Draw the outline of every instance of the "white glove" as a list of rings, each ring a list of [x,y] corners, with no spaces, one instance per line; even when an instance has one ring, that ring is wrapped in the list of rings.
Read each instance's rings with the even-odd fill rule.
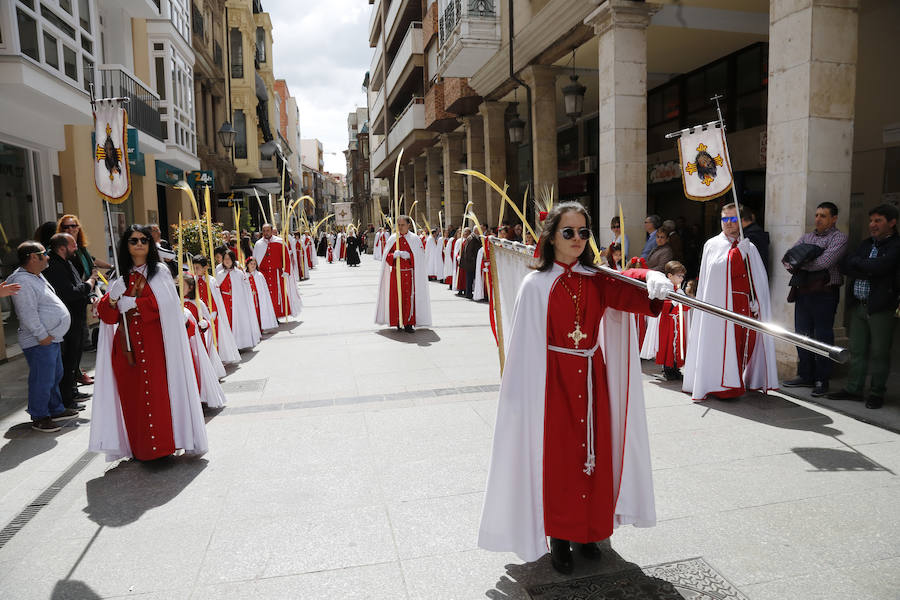
[[[667,293],[673,290],[672,284],[664,274],[656,271],[647,271],[646,278],[646,283],[648,291],[648,297],[652,300],[660,300],[665,299]]]
[[[758,317],[759,313],[759,305],[757,301],[753,300],[749,302],[749,307],[751,314]]]
[[[116,301],[123,295],[126,289],[125,285],[121,278],[118,278],[111,283],[108,289],[108,295],[111,300]]]
[[[206,331],[209,327],[209,323],[210,322],[205,319],[201,319],[198,323],[198,325],[201,331]]]
[[[753,247],[753,243],[746,237],[740,241],[737,246],[740,251],[741,251],[742,255],[746,256],[750,252],[750,248]]]
[[[399,250],[394,252],[394,257],[397,258],[404,259],[408,259],[410,258],[410,254],[406,251]]]
[[[137,307],[136,298],[132,296],[121,296],[118,300],[116,305],[120,313],[124,314],[128,312],[128,311]]]

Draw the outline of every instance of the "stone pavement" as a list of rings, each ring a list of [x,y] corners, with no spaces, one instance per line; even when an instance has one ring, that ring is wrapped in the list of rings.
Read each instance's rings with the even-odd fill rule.
[[[888,600],[900,590],[900,435],[779,394],[697,405],[646,369],[645,382],[659,524],[653,529],[619,529],[604,560],[592,565],[577,558],[573,584],[554,574],[546,557],[534,564],[476,549],[476,536],[496,407],[498,364],[484,306],[456,298],[442,286],[431,284],[435,326],[408,336],[372,324],[377,271],[369,255],[359,269],[322,263],[302,285],[303,315],[261,343],[226,379],[227,408],[207,415],[211,451],[201,458],[174,457],[148,464],[106,462],[87,451],[90,411],[57,434],[41,434],[28,429],[22,398],[25,363],[17,360],[1,366],[0,444],[0,599],[76,598],[207,599],[287,598],[336,599],[479,599],[570,598],[587,590],[598,595],[614,589],[620,598],[749,598],[753,600]]]

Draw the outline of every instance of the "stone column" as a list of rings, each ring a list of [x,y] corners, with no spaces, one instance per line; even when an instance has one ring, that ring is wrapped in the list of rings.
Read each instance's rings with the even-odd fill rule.
[[[416,157],[414,164],[414,201],[418,203],[413,210],[414,214],[412,215],[420,227],[424,227],[423,214],[427,217],[426,202],[427,204],[426,193],[426,177],[427,169],[426,156],[423,154]]]
[[[585,23],[593,26],[598,39],[599,55],[599,152],[598,163],[599,185],[599,209],[593,220],[599,225],[600,242],[606,246],[613,238],[609,225],[611,218],[618,213],[621,204],[623,212],[625,233],[629,240],[629,254],[633,256],[640,251],[646,238],[643,223],[647,208],[647,120],[646,97],[647,66],[646,62],[647,30],[651,16],[661,8],[658,4],[634,2],[630,0],[606,0],[585,19]]]
[[[532,65],[522,70],[522,79],[532,88],[531,127],[532,155],[533,159],[533,183],[529,196],[534,199],[544,187],[552,187],[558,197],[557,121],[556,123],[556,71],[549,65]]]
[[[433,228],[439,226],[441,220],[438,214],[442,209],[442,200],[441,173],[443,162],[443,151],[440,145],[430,147],[426,151],[427,179],[426,212],[430,224]]]
[[[493,102],[485,101],[478,107],[483,119],[484,133],[485,175],[502,188],[507,181],[506,164],[506,131],[505,114],[508,104],[503,102]],[[499,225],[500,196],[486,183],[486,216],[488,225]]]
[[[459,227],[462,221],[462,213],[466,203],[463,192],[463,176],[454,172],[463,167],[461,163],[465,138],[463,133],[455,133],[441,134],[443,153],[444,193],[443,221],[446,227]]]
[[[484,173],[485,166],[484,127],[481,115],[463,116],[466,134],[467,168]],[[481,224],[485,226],[487,217],[486,202],[486,193],[485,186],[476,179],[470,178],[468,185],[468,195],[467,202],[473,202],[472,210]]]
[[[794,308],[783,301],[788,289],[789,276],[778,260],[811,226],[817,204],[828,200],[838,206],[840,218],[838,226],[846,232],[850,205],[858,33],[858,0],[793,2],[770,0],[769,69],[765,225],[771,236],[770,284],[774,321],[792,326]],[[780,374],[794,376],[797,355],[793,345],[775,342]]]

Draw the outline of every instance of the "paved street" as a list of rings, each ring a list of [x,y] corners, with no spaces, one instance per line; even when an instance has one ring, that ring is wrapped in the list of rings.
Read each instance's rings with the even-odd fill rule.
[[[0,460],[0,595],[12,599],[80,598],[203,599],[289,598],[332,599],[512,599],[561,597],[545,585],[561,581],[545,559],[525,566],[514,556],[480,551],[475,544],[496,406],[498,362],[484,305],[458,299],[443,286],[431,284],[435,328],[410,335],[379,329],[372,322],[378,270],[369,255],[360,269],[322,263],[302,285],[303,315],[261,343],[226,379],[227,408],[208,415],[210,453],[199,459],[175,457],[151,463],[108,463],[87,451],[90,411],[57,434],[40,434],[29,429],[23,409],[24,360],[0,366],[3,389]],[[600,563],[588,564],[577,556],[574,579],[646,566],[643,582],[667,571],[648,567],[697,558],[743,594],[706,597],[763,600],[889,600],[900,590],[900,436],[822,408],[776,395],[696,405],[647,369],[645,381],[659,525],[651,529],[623,528],[612,537],[612,548]]]

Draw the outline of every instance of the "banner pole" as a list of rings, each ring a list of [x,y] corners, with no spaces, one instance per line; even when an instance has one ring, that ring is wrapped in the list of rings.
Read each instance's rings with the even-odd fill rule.
[[[127,289],[127,281],[124,279],[125,275],[121,273],[119,263],[118,254],[113,233],[112,223],[109,202],[104,199],[103,202],[106,209],[106,213],[114,267],[118,276],[124,280]],[[126,351],[130,357],[129,364],[133,364],[132,346],[126,317],[123,313],[121,316],[125,342],[126,346]]]

